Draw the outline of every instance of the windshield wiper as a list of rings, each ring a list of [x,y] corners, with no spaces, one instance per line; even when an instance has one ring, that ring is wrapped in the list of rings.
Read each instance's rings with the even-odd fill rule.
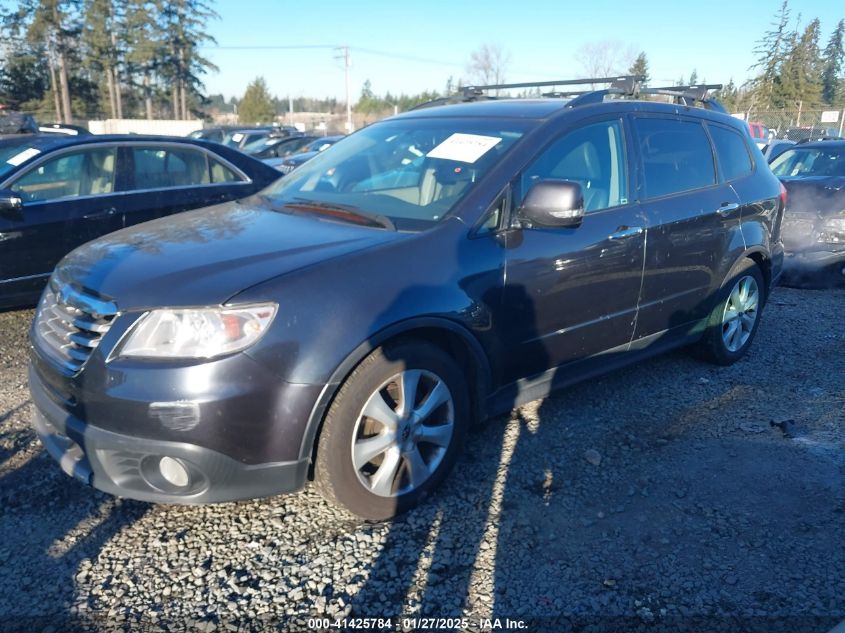
[[[354,206],[313,201],[301,198],[295,198],[295,202],[289,202],[283,203],[283,207],[299,211],[312,212],[364,226],[374,226],[396,231],[395,224],[386,216],[362,211]]]

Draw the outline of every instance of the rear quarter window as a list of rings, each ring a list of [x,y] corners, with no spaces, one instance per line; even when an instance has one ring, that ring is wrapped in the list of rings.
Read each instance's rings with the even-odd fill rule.
[[[716,153],[723,177],[728,182],[752,174],[753,164],[744,139],[739,133],[716,125],[707,125],[716,149]]]
[[[643,177],[642,192],[644,198],[649,199],[709,186],[716,184],[716,175],[711,145],[701,122],[663,118],[636,118],[635,122]]]

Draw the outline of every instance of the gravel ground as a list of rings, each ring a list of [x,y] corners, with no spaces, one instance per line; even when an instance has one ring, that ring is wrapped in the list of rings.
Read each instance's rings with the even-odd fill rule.
[[[313,493],[205,507],[167,507],[111,498],[66,477],[40,447],[28,425],[30,406],[25,381],[26,333],[31,311],[0,313],[0,605],[0,629],[53,630],[88,628],[219,630],[250,629],[309,630],[309,617],[466,617],[469,629],[489,629],[483,618],[507,618],[532,630],[692,630],[827,631],[845,616],[845,289],[820,291],[779,288],[772,298],[750,355],[731,368],[716,368],[674,353],[583,384],[499,418],[471,435],[468,450],[442,489],[425,506],[389,524],[365,524],[336,513]],[[418,631],[449,623],[416,622]]]

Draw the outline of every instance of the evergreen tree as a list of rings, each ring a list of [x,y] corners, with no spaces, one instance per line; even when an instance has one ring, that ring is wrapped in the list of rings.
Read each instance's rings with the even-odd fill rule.
[[[750,69],[760,69],[760,73],[754,80],[752,89],[755,98],[759,105],[764,107],[771,105],[774,99],[775,85],[778,81],[782,66],[786,58],[790,35],[787,30],[789,22],[789,15],[788,0],[783,0],[780,10],[776,15],[771,30],[767,31],[754,49],[754,53],[758,55],[758,60]]]
[[[57,119],[67,122],[72,121],[72,109],[70,87],[71,61],[81,27],[81,9],[80,0],[20,0],[16,9],[3,14],[2,18],[5,35],[8,39],[23,41],[32,48],[43,50],[47,55],[50,72],[51,92],[54,98]]]
[[[804,108],[815,106],[820,103],[822,86],[821,77],[821,62],[818,43],[819,39],[820,23],[817,18],[809,23],[800,36],[796,31],[790,39],[790,47],[788,55],[781,67],[781,71],[774,93],[774,105],[781,107],[791,107],[798,102],[802,102]]]
[[[645,52],[640,52],[628,70],[628,74],[634,75],[644,76],[642,83],[643,86],[647,86],[650,80],[648,61]]]
[[[822,98],[825,103],[834,105],[839,103],[842,86],[840,75],[845,57],[845,49],[843,45],[843,36],[845,36],[845,20],[840,20],[830,38],[823,54],[823,66],[821,75],[822,91]]]
[[[238,107],[239,121],[243,123],[268,123],[273,121],[275,117],[275,109],[272,98],[263,77],[258,77],[251,82],[247,87]]]

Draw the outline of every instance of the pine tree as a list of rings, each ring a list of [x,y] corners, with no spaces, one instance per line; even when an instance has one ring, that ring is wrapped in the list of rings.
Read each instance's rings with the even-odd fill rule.
[[[821,75],[822,89],[822,98],[825,103],[838,106],[842,89],[842,81],[840,74],[845,56],[845,47],[843,47],[843,36],[845,36],[845,20],[840,20],[830,38],[823,54],[823,67]]]
[[[790,39],[790,49],[787,57],[782,65],[779,80],[774,91],[775,105],[782,107],[791,107],[798,102],[802,102],[804,108],[815,106],[821,101],[822,82],[821,77],[821,62],[818,43],[820,27],[819,19],[815,19],[809,23],[800,36],[796,31]]]
[[[239,117],[239,121],[243,123],[268,123],[274,120],[275,116],[275,109],[266,83],[263,77],[256,77],[247,87],[238,109]]]
[[[648,61],[645,52],[640,52],[628,70],[628,74],[633,75],[638,75],[643,77],[642,86],[647,86],[650,80]]]
[[[77,44],[81,28],[81,9],[80,0],[20,0],[17,9],[3,14],[2,20],[6,38],[23,40],[31,47],[42,50],[46,53],[49,62],[51,89],[54,99],[57,120],[68,122],[72,121],[72,109],[70,87],[71,60]]]
[[[789,22],[789,15],[788,0],[784,0],[772,24],[773,28],[765,33],[762,39],[758,41],[754,51],[758,56],[758,61],[750,69],[760,69],[760,73],[754,80],[752,90],[757,103],[762,107],[770,106],[774,100],[775,85],[778,80],[781,71],[781,67],[785,61],[790,34],[787,30]]]
[[[203,86],[200,76],[217,67],[197,52],[200,46],[207,43],[215,43],[215,39],[205,31],[207,21],[219,17],[203,0],[155,0],[159,22],[166,48],[166,53],[158,70],[170,85],[174,119],[189,119],[188,97],[196,97]]]

